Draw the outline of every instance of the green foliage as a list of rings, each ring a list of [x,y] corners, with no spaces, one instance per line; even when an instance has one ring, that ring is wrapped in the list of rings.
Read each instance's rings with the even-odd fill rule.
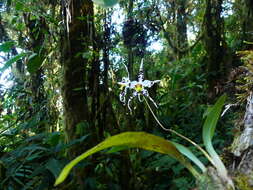
[[[115,146],[127,146],[130,148],[140,148],[165,154],[167,154],[180,162],[192,172],[195,177],[200,177],[199,175],[194,169],[189,162],[186,161],[182,155],[170,141],[167,141],[159,137],[149,134],[142,132],[125,132],[127,133],[122,133],[118,135],[113,136],[107,139],[99,144],[76,158],[67,165],[66,165],[57,179],[55,183],[55,185],[57,185],[61,183],[65,180],[69,173],[72,168],[81,161],[87,157],[101,150]]]
[[[8,41],[0,45],[0,52],[6,52],[4,53],[10,52],[13,47],[15,44],[16,43],[12,41]]]
[[[133,115],[128,113],[126,107],[121,104],[118,99],[119,86],[115,84],[126,75],[122,62],[128,65],[132,61],[133,72],[137,74],[141,58],[145,59],[145,78],[162,80],[161,85],[150,90],[150,95],[159,105],[155,111],[158,118],[165,127],[172,129],[192,139],[201,147],[208,146],[207,151],[213,154],[214,148],[220,154],[234,134],[230,131],[235,115],[232,111],[217,123],[222,104],[210,108],[205,115],[206,119],[203,146],[201,135],[203,123],[203,113],[207,107],[207,90],[206,53],[200,39],[191,49],[197,35],[201,34],[206,4],[199,0],[194,1],[159,1],[152,0],[140,1],[94,0],[94,15],[89,18],[89,25],[82,24],[88,20],[86,15],[79,16],[76,24],[74,17],[79,12],[67,4],[63,6],[60,1],[44,0],[5,0],[0,2],[0,80],[7,78],[12,85],[0,84],[0,189],[6,190],[27,189],[54,189],[53,184],[60,171],[75,155],[69,154],[73,149],[77,153],[83,152],[107,137],[126,131],[143,131],[171,140],[178,151],[196,165],[196,170],[204,173],[209,162],[194,146],[187,144],[174,134],[167,133],[158,128],[147,106],[133,100]],[[196,185],[194,178],[183,165],[166,155],[138,149],[129,149],[129,145],[117,146],[84,160],[75,166],[77,171],[85,171],[84,185],[86,189],[97,190],[119,190],[129,183],[129,189],[152,189],[163,190],[194,189]],[[244,49],[243,40],[247,40],[244,35],[250,35],[252,30],[244,31],[243,23],[246,17],[243,7],[239,1],[224,1],[222,15],[225,20],[224,35],[229,51]],[[63,82],[62,59],[70,54],[62,54],[64,39],[75,43],[76,48],[81,50],[75,54],[79,58],[85,72],[82,79],[76,78],[76,85],[81,80],[85,81],[83,85],[68,92],[65,97],[61,95],[61,90],[70,85],[67,80]],[[77,93],[82,93],[87,109],[83,116],[87,115],[85,122],[81,121],[71,128],[64,128],[64,115],[69,111],[75,112],[77,110],[63,110],[66,96],[75,99]],[[239,102],[244,102],[252,89],[252,51],[237,52],[243,56],[244,65],[239,69],[244,70],[236,82]],[[177,54],[182,44],[180,40],[180,18],[185,18],[187,26],[187,49],[179,59]],[[69,175],[65,189],[76,189],[79,185],[75,172]],[[66,31],[80,22],[82,36]],[[178,15],[181,2],[185,3],[187,15]],[[75,78],[78,71],[74,64],[69,78]],[[234,56],[232,62],[233,66],[243,64]],[[88,28],[93,33],[88,36],[84,30]],[[64,142],[70,135],[72,139],[68,143]],[[130,44],[125,42],[130,39],[134,39]],[[15,55],[14,49],[22,53]],[[87,45],[86,38],[92,41]],[[225,156],[222,161],[229,162]],[[226,66],[230,67],[230,59]],[[214,135],[216,123],[217,127]]]
[[[215,129],[220,115],[222,110],[222,108],[225,102],[226,96],[224,95],[220,97],[213,107],[212,107],[207,115],[203,128],[202,135],[205,147],[207,151],[212,159],[213,163],[212,162],[213,165],[217,170],[219,174],[222,178],[227,180],[228,178],[227,174],[228,176],[227,170],[224,164],[219,156],[216,152],[212,144],[212,139],[214,135]],[[230,184],[230,181],[225,182],[229,184],[228,186],[232,186],[229,188],[234,188],[233,184]]]
[[[23,58],[27,55],[27,53],[23,53],[25,52],[21,53],[11,58],[7,61],[5,62],[3,67],[1,68],[0,69],[1,72],[5,71],[7,69],[14,63]]]
[[[243,66],[242,66],[233,72],[236,72],[236,79],[237,85],[236,83],[236,88],[238,92],[236,95],[237,95],[238,102],[241,103],[246,102],[247,98],[250,94],[252,90],[253,82],[252,84],[253,78],[253,74],[252,76],[253,68],[252,64],[253,56],[253,51],[251,50],[247,50],[243,51],[238,51],[237,53],[240,57],[241,55],[241,59],[243,62]]]
[[[243,174],[238,174],[235,179],[235,183],[237,184],[238,188],[244,190],[248,190],[252,189],[251,185],[249,183],[250,180],[249,177],[248,177]]]
[[[86,138],[77,139],[68,143],[68,144],[63,143],[63,135],[60,133],[51,133],[49,134],[43,133],[25,139],[25,143],[6,154],[0,159],[1,167],[3,167],[5,171],[3,173],[0,179],[1,180],[0,187],[2,189],[6,189],[10,188],[17,189],[34,189],[38,190],[42,188],[49,189],[53,187],[54,180],[56,179],[65,164],[67,160],[63,156],[66,149],[83,141]]]
[[[215,129],[220,115],[222,110],[222,108],[225,102],[226,97],[224,94],[223,96],[219,98],[219,99],[213,107],[209,108],[205,122],[203,127],[203,131],[202,135],[205,146],[211,148],[209,149],[213,149],[212,144],[211,146],[212,139],[214,135]]]
[[[160,103],[160,110],[162,110],[158,112],[158,117],[164,124],[189,137],[197,142],[201,143],[201,135],[200,137],[202,122],[202,116],[207,107],[205,101],[202,97],[206,97],[206,91],[207,87],[206,82],[206,74],[203,72],[200,63],[202,58],[201,57],[202,52],[201,47],[197,46],[194,50],[194,54],[192,56],[186,57],[178,61],[166,64],[167,60],[162,61],[156,66],[160,67],[164,74],[162,78],[161,87],[163,87],[158,89],[159,95],[157,98]]]
[[[180,152],[192,161],[200,168],[203,173],[206,171],[206,167],[203,164],[191,151],[191,150],[184,146],[175,142],[172,143],[175,145],[179,152]]]
[[[52,187],[52,180],[54,175],[58,175],[59,170],[61,169],[62,161],[58,160],[55,156],[55,152],[50,148],[46,146],[47,142],[38,144],[32,142],[37,140],[37,143],[41,140],[44,135],[39,135],[38,138],[34,138],[29,141],[25,144],[11,152],[2,157],[1,160],[6,171],[2,179],[0,185],[1,189],[6,189],[10,188],[17,189],[33,189],[48,188]],[[52,168],[52,164],[58,164]]]
[[[103,7],[108,8],[113,6],[118,3],[118,0],[93,0],[93,2]]]
[[[27,70],[31,73],[35,73],[41,66],[44,60],[41,56],[36,53],[33,54],[28,57]]]
[[[56,186],[63,182],[67,177],[71,169],[81,161],[87,157],[97,152],[110,147],[119,146],[119,150],[125,149],[126,147],[131,148],[140,148],[165,154],[167,154],[178,161],[190,171],[197,180],[203,184],[205,180],[210,180],[206,175],[208,175],[207,170],[198,158],[188,149],[180,144],[167,141],[163,138],[146,133],[142,132],[125,132],[111,137],[105,140],[99,144],[85,152],[76,158],[66,165],[57,179],[54,186]],[[193,145],[200,150],[213,165],[216,169],[218,173],[218,176],[222,177],[222,181],[223,179],[226,187],[234,189],[233,183],[227,175],[227,171],[223,163],[220,158],[215,151],[212,145],[212,138],[214,134],[218,119],[221,113],[222,108],[224,104],[226,96],[222,95],[215,104],[206,115],[206,119],[203,128],[203,139],[205,147],[209,154],[209,155],[197,145]],[[192,167],[190,163],[186,161],[183,155],[184,155],[194,162],[201,169],[203,174],[206,177],[201,177],[199,173]],[[188,141],[192,143],[189,139]],[[207,177],[207,179],[204,178]]]

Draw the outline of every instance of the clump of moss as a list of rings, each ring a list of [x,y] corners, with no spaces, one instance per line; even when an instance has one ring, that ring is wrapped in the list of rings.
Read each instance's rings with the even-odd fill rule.
[[[241,174],[239,174],[234,178],[234,182],[235,182],[237,188],[241,190],[252,190],[252,186],[250,186],[249,181],[249,177],[245,175]]]

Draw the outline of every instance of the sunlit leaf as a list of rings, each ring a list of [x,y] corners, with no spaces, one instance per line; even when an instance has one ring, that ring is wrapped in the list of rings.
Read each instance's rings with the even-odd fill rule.
[[[203,126],[203,138],[204,144],[206,144],[210,142],[212,140],[216,126],[222,110],[222,108],[224,104],[226,99],[226,95],[222,95],[217,101],[213,107],[209,108],[208,107],[208,111],[206,115],[207,116]]]
[[[177,160],[190,170],[192,173],[196,178],[200,177],[198,173],[184,157],[171,142],[160,137],[150,134],[143,132],[125,132],[108,138],[96,146],[90,149],[70,162],[70,163],[66,165],[57,179],[55,183],[55,185],[57,185],[61,183],[65,180],[69,173],[72,168],[81,161],[87,157],[99,151],[115,146],[126,146],[130,148],[140,148],[161,153],[166,154]]]
[[[6,62],[5,61],[4,65],[0,70],[0,72],[2,72],[9,68],[12,64],[19,60],[27,55],[27,53],[21,53],[13,57]]]
[[[206,167],[203,164],[191,151],[191,150],[184,146],[180,144],[173,142],[173,143],[179,151],[180,152],[192,161],[200,168],[203,173],[206,171]]]
[[[128,149],[128,146],[115,146],[117,147],[112,147],[111,149],[106,152],[107,153],[113,153],[117,152]]]
[[[11,41],[7,41],[9,42],[2,43],[0,46],[0,52],[10,52],[13,47],[15,44],[15,42]]]
[[[203,129],[202,132],[202,136],[204,143],[206,149],[208,153],[209,153],[215,164],[215,166],[221,175],[225,176],[227,175],[227,171],[223,163],[218,155],[215,150],[212,144],[212,139],[214,135],[215,129],[219,118],[221,114],[222,108],[224,104],[226,99],[226,95],[224,95],[220,97],[215,104],[211,109],[208,114],[204,123]]]

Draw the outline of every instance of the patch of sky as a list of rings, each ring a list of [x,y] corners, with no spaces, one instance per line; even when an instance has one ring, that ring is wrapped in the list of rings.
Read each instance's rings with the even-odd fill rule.
[[[0,84],[1,88],[5,88],[4,89],[11,87],[13,83],[13,81],[9,80],[11,71],[10,69],[8,69],[4,70],[4,71],[0,73]],[[5,54],[0,52],[0,68],[3,68],[5,62],[4,57],[6,56]]]
[[[121,9],[119,5],[116,5],[113,10],[114,10],[112,16],[112,24],[114,24],[114,26],[117,32],[119,32],[121,35],[122,33],[123,24],[125,19],[125,14],[122,8]],[[148,51],[161,51],[163,48],[161,40],[154,40],[152,39],[150,44],[147,48]]]
[[[226,0],[223,4],[223,8],[222,17],[226,18],[232,15],[233,13],[233,8],[234,0]]]

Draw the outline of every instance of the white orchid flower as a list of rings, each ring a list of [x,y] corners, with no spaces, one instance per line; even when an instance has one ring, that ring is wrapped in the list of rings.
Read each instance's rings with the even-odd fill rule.
[[[138,76],[138,81],[131,81],[129,77],[129,73],[127,68],[125,64],[124,65],[127,71],[128,75],[127,77],[123,77],[121,82],[119,82],[117,83],[121,85],[122,90],[119,96],[120,97],[120,101],[126,104],[126,98],[127,90],[129,89],[133,91],[131,96],[129,97],[127,105],[131,113],[132,111],[132,110],[130,106],[131,100],[137,96],[138,96],[139,101],[142,102],[141,96],[145,96],[146,97],[153,103],[156,108],[158,108],[158,107],[154,100],[150,97],[147,89],[145,88],[150,88],[155,84],[160,82],[160,80],[156,80],[152,81],[148,80],[144,80],[143,64],[143,60],[142,58]]]

